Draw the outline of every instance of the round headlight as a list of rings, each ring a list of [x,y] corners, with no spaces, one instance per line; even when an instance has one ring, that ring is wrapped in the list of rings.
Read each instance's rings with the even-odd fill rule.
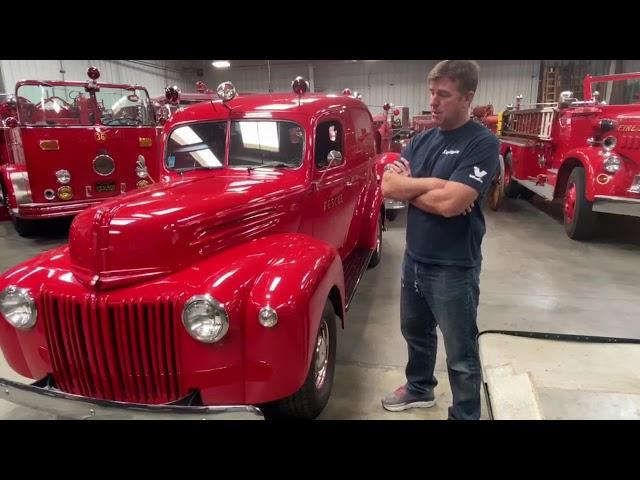
[[[268,307],[263,307],[260,311],[258,316],[260,324],[266,327],[274,327],[278,321],[278,317],[276,312],[273,308],[266,306]]]
[[[227,332],[229,327],[228,316],[223,305],[208,294],[206,295],[196,295],[190,298],[185,304],[182,315],[182,320],[186,329],[192,337],[205,343],[214,343],[222,339]]]
[[[602,147],[605,151],[609,151],[614,150],[612,149],[616,147],[617,141],[616,137],[611,136],[605,137],[602,142]]]
[[[61,169],[61,170],[56,171],[55,176],[56,174],[57,181],[61,184],[65,185],[69,183],[71,178],[70,172],[69,171],[65,169]]]
[[[31,328],[35,325],[37,318],[37,312],[35,302],[29,291],[26,289],[11,285],[4,289],[0,294],[0,312],[8,322],[16,328],[25,330]]]
[[[614,173],[618,171],[621,167],[622,162],[620,158],[616,156],[612,155],[605,159],[603,163],[604,167],[605,170],[610,173]]]

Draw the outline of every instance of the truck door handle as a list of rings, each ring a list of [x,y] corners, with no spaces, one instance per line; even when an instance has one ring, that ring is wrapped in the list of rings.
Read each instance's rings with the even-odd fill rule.
[[[353,179],[350,179],[346,181],[346,187],[350,187],[354,185],[354,183]]]

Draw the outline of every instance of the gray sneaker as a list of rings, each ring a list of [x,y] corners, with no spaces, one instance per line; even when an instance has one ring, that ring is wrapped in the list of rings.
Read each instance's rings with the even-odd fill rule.
[[[429,391],[423,395],[419,396],[413,394],[407,390],[406,385],[403,385],[382,399],[382,404],[383,408],[389,411],[402,411],[411,408],[428,408],[435,405],[435,399],[433,390]]]

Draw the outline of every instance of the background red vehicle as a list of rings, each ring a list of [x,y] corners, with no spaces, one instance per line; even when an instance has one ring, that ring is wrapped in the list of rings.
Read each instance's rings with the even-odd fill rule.
[[[183,108],[194,104],[216,100],[219,98],[216,92],[208,88],[204,82],[198,81],[196,84],[196,93],[182,93],[178,86],[167,87],[165,91],[165,95],[156,97],[152,99],[157,118],[159,119],[160,123],[164,122],[180,108]],[[242,93],[241,95],[250,95],[250,93]]]
[[[436,125],[430,113],[425,114],[413,116],[412,121],[412,128],[416,133],[433,128]]]
[[[15,267],[0,277],[0,346],[9,365],[19,374],[38,380],[33,386],[0,379],[9,401],[72,416],[162,417],[229,418],[263,417],[257,406],[269,404],[290,417],[315,418],[328,403],[335,368],[337,317],[347,324],[346,313],[363,272],[380,261],[384,206],[374,170],[375,152],[371,114],[359,99],[305,93],[307,82],[296,78],[293,94],[271,94],[237,97],[231,83],[221,85],[222,102],[205,103],[177,111],[163,127],[164,180],[138,192],[132,192],[81,213],[72,224],[68,244]]]
[[[415,133],[415,131],[409,128],[408,123],[409,114],[407,107],[394,107],[389,103],[383,104],[383,115],[378,115],[373,117],[374,132],[376,139],[377,152],[382,154],[378,159],[376,166],[376,173],[379,180],[381,179],[386,165],[392,163],[400,158],[400,153]],[[388,220],[393,221],[401,210],[406,208],[407,202],[390,199],[385,199],[385,213]]]
[[[37,226],[36,220],[74,215],[86,208],[118,194],[144,187],[151,183],[157,157],[157,144],[154,114],[146,88],[135,85],[96,83],[100,73],[92,66],[88,71],[90,80],[86,82],[25,80],[17,83],[15,95],[5,97],[0,107],[3,123],[1,181],[4,204],[19,235],[33,234]]]
[[[584,102],[573,98],[571,92],[563,92],[558,103],[535,105],[531,108],[521,108],[518,97],[515,109],[503,112],[500,150],[504,173],[498,193],[512,197],[537,194],[548,200],[563,198],[564,225],[567,235],[573,239],[588,239],[597,233],[599,216],[605,214],[640,216],[640,106],[636,97],[640,91],[640,72],[595,77],[587,76],[584,80]],[[594,90],[596,85],[609,101],[601,101],[599,92]]]
[[[489,104],[487,105],[482,105],[474,107],[472,110],[471,118],[476,121],[480,122],[484,125],[495,134],[497,134],[497,126],[499,119],[498,115],[494,114],[493,105]]]
[[[208,88],[204,82],[198,81],[196,84],[196,93],[182,93],[178,87],[167,87],[164,95],[152,98],[157,117],[166,120],[179,108],[199,103],[219,99],[215,92]]]

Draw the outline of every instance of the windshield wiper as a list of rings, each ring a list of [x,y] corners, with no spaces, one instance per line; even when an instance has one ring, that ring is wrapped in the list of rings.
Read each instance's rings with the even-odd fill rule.
[[[274,167],[293,168],[293,166],[285,162],[279,161],[269,161],[259,165],[247,167],[248,171],[251,171],[259,168],[270,167]]]

